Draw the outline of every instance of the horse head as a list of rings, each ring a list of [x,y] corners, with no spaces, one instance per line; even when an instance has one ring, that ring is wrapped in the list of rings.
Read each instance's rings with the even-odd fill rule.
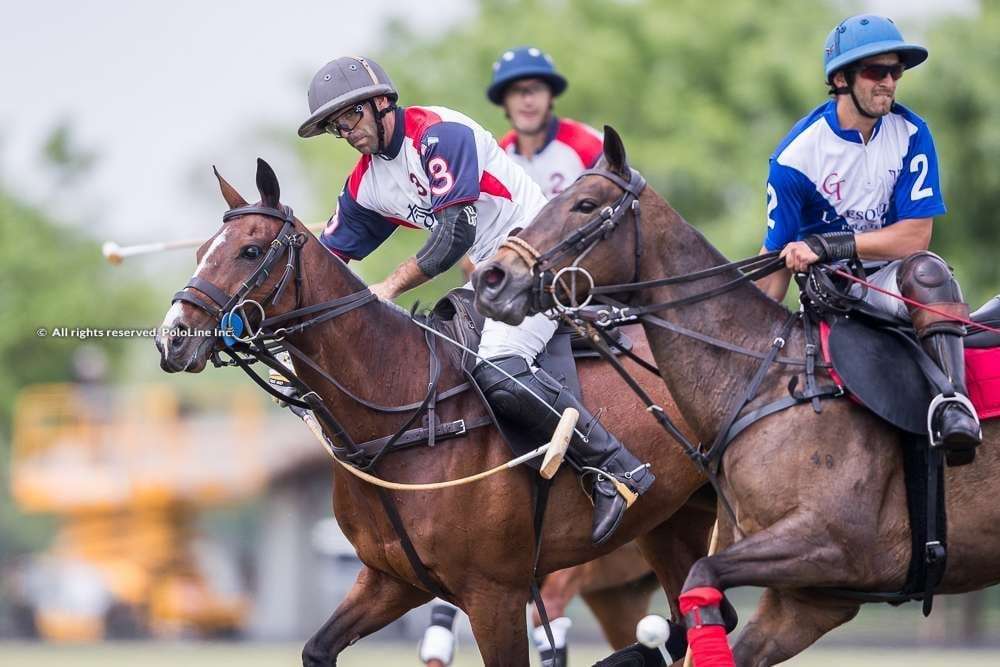
[[[605,126],[603,155],[594,168],[585,172],[568,188],[547,203],[530,225],[505,242],[495,256],[476,271],[472,278],[480,311],[492,318],[516,325],[529,315],[559,304],[570,305],[584,302],[593,284],[614,284],[632,279],[636,274],[641,238],[636,215],[638,196],[646,184],[641,176],[629,167],[621,138],[611,126]],[[627,224],[628,219],[635,220],[636,224]]]
[[[266,307],[269,318],[293,310],[301,296],[301,254],[306,244],[318,244],[315,238],[292,214],[291,209],[279,203],[280,190],[276,174],[264,160],[258,158],[256,180],[261,200],[252,206],[214,169],[222,195],[229,207],[220,229],[197,250],[197,269],[186,287],[176,294],[155,339],[156,346],[161,355],[160,366],[167,372],[199,372],[204,369],[209,358],[226,344],[223,330],[240,336],[260,325]]]

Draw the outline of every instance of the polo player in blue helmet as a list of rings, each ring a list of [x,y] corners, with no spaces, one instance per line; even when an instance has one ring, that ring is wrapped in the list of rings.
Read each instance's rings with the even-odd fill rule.
[[[893,21],[877,15],[859,15],[845,19],[832,30],[825,43],[824,64],[832,98],[799,121],[771,155],[767,189],[767,228],[761,253],[780,250],[787,268],[758,282],[758,286],[777,301],[785,297],[792,271],[803,272],[813,263],[858,258],[888,262],[868,278],[873,286],[933,307],[934,313],[871,289],[864,300],[880,310],[912,324],[925,350],[954,384],[956,395],[946,398],[930,416],[934,438],[944,445],[950,466],[971,462],[981,438],[980,424],[966,390],[962,319],[967,319],[968,307],[946,261],[928,250],[934,218],[947,212],[940,189],[937,155],[930,130],[924,120],[894,100],[902,74],[926,61],[928,49],[905,41]]]
[[[551,199],[567,187],[585,170],[593,166],[603,153],[603,138],[601,133],[581,122],[554,116],[554,100],[566,90],[568,82],[557,70],[551,57],[536,47],[525,46],[504,51],[493,65],[492,80],[486,92],[488,100],[503,108],[512,128],[498,143],[513,161],[523,168],[542,190],[547,199]]]

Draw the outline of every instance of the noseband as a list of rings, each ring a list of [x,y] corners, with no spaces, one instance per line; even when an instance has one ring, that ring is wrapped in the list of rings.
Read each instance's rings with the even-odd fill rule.
[[[588,304],[591,298],[591,291],[583,304],[576,303],[575,274],[582,274],[592,289],[594,285],[591,275],[579,264],[600,241],[607,239],[631,210],[635,226],[635,279],[638,279],[639,261],[642,250],[641,219],[639,198],[646,185],[646,180],[636,169],[630,169],[630,179],[626,181],[618,175],[608,170],[595,168],[584,171],[577,179],[590,175],[595,175],[607,179],[623,190],[622,195],[611,205],[604,207],[598,215],[574,231],[546,252],[540,253],[528,243],[519,237],[509,237],[499,246],[514,252],[530,269],[535,279],[532,291],[533,305],[539,310],[544,310],[546,297],[551,298],[557,310],[564,312],[578,309]],[[556,261],[572,253],[577,254],[570,264],[556,271],[552,270]],[[555,287],[558,283],[569,296],[571,303],[567,304],[560,301]],[[568,289],[562,277],[568,273],[575,289]]]

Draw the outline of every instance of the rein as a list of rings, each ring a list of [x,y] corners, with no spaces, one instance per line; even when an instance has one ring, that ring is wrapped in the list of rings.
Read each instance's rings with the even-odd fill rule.
[[[500,246],[514,252],[530,269],[534,278],[531,297],[533,307],[540,311],[547,310],[547,296],[561,317],[570,323],[615,370],[646,406],[646,410],[677,443],[713,487],[735,530],[742,534],[735,512],[722,488],[718,476],[722,455],[735,437],[755,420],[779,410],[810,401],[819,412],[819,399],[840,396],[841,388],[816,388],[813,376],[815,368],[829,365],[815,360],[815,345],[803,360],[779,355],[800,313],[790,313],[767,352],[759,352],[676,325],[654,315],[658,312],[703,301],[733,290],[747,282],[765,277],[785,265],[777,252],[759,255],[682,275],[645,281],[638,280],[641,251],[641,214],[639,198],[646,185],[645,179],[633,168],[627,182],[615,173],[601,169],[591,169],[580,175],[598,175],[618,185],[624,192],[613,205],[605,207],[598,215],[545,252],[540,252],[518,236],[508,239]],[[728,351],[756,358],[761,362],[743,394],[730,408],[711,446],[706,449],[690,441],[660,406],[642,388],[608,348],[607,330],[630,321],[641,321]],[[600,242],[608,238],[631,211],[636,231],[635,265],[632,282],[596,287],[592,275],[579,264]],[[758,409],[739,419],[741,411],[754,400],[770,366],[775,363],[806,368],[808,391],[795,393],[790,385],[790,396]],[[643,306],[631,306],[616,300],[611,295],[676,284],[692,283],[738,270],[738,276],[711,289],[675,300]],[[579,273],[591,287],[584,303],[576,303],[575,279]],[[554,271],[554,263],[572,252],[578,253],[569,265]],[[583,309],[592,299],[608,307],[592,314]],[[560,286],[569,295],[571,304],[563,303],[556,294]],[[573,289],[566,289],[562,274],[570,274]],[[593,333],[584,330],[591,325]]]

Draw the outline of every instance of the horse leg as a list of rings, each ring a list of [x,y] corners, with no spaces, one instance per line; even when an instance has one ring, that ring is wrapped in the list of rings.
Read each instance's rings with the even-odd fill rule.
[[[303,650],[302,659],[304,667],[331,667],[335,665],[338,654],[346,647],[359,639],[380,629],[401,616],[406,612],[430,600],[432,595],[409,584],[384,573],[365,566],[360,572],[352,588],[333,614],[306,644]]]
[[[756,612],[734,646],[733,652],[736,663],[742,666],[759,667],[780,663],[799,653],[829,631],[850,620],[859,612],[860,603],[806,594],[799,591],[780,591],[773,589],[765,589]]]
[[[539,610],[532,605],[532,639],[543,661],[559,666],[566,665],[568,648],[566,635],[571,625],[571,620],[564,616],[566,607],[580,591],[585,573],[586,564],[557,571],[546,576],[540,589],[541,595],[555,643],[555,647],[550,647],[547,635],[542,626]]]
[[[641,580],[614,587],[581,594],[583,599],[599,622],[605,637],[614,650],[618,650],[635,642],[636,624],[647,614],[654,589]]]
[[[689,643],[696,662],[714,667],[734,664],[718,611],[724,589],[740,586],[783,587],[805,588],[843,585],[845,581],[854,581],[861,575],[853,570],[851,557],[836,541],[811,535],[809,526],[821,523],[803,514],[790,516],[734,544],[718,554],[700,559],[692,568],[680,599],[681,611],[687,615]],[[802,634],[806,641],[787,636],[790,632],[794,636],[795,619],[773,629],[784,630],[784,635],[772,635],[768,642],[756,642],[763,647],[778,645],[787,650],[797,646],[796,652],[802,650],[829,629],[850,618],[845,610],[839,617],[840,621],[817,622],[812,631]],[[749,665],[768,664],[759,662],[755,653],[747,658]]]
[[[528,586],[526,580],[524,586],[514,588],[491,582],[470,587],[474,592],[469,595],[466,609],[485,667],[526,666],[530,665],[525,618],[525,607],[528,601]]]
[[[665,591],[674,619],[680,621],[677,598],[693,565],[707,553],[712,529],[716,515],[713,501],[698,503],[693,497],[683,509],[645,535],[635,539],[643,556],[653,569],[661,586]]]

